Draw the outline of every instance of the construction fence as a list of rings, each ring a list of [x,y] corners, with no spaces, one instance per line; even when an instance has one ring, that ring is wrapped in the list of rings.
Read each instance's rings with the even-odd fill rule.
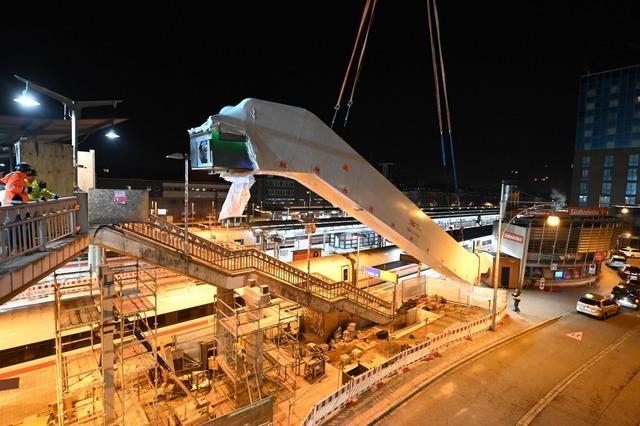
[[[436,352],[445,348],[453,343],[487,331],[491,323],[491,314],[474,321],[446,331],[420,344],[399,353],[374,369],[370,370],[345,384],[335,392],[314,405],[302,423],[305,426],[318,425],[362,394],[377,384],[410,365],[431,356]],[[501,321],[507,310],[507,292],[502,289],[498,289],[498,300],[497,321]],[[478,299],[488,296],[492,289],[475,287],[478,293]],[[475,290],[469,294],[474,295]]]

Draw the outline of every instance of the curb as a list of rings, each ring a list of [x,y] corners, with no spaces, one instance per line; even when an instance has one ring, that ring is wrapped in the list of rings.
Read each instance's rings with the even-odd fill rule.
[[[557,321],[575,312],[573,310],[541,322],[517,333],[503,338],[493,343],[486,347],[477,350],[457,361],[421,384],[415,389],[399,400],[395,402],[381,413],[375,416],[372,420],[367,423],[367,426],[374,425],[406,402],[432,383],[470,361],[478,357],[483,354],[487,353],[500,346],[524,335],[546,326],[553,322]]]

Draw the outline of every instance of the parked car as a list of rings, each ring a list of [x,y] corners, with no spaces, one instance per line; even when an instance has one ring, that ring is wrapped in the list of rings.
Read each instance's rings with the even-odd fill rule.
[[[618,270],[619,276],[628,282],[640,282],[640,267],[634,266],[627,266]]]
[[[620,252],[625,253],[623,254],[629,258],[640,258],[640,249],[637,248],[627,247],[620,250]]]
[[[587,293],[581,297],[577,303],[576,308],[577,311],[582,313],[604,319],[613,314],[619,313],[620,307],[616,302],[612,300],[607,296],[591,293]]]
[[[606,265],[613,269],[619,269],[628,266],[626,263],[626,257],[619,255],[614,254],[607,260]]]
[[[611,299],[620,305],[632,308],[638,310],[640,307],[639,298],[640,300],[640,286],[634,284],[620,283],[612,288],[611,295]]]

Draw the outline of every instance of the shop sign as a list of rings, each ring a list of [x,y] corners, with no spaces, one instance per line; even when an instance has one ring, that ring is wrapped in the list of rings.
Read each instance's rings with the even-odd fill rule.
[[[590,264],[589,267],[588,271],[590,275],[595,275],[596,271],[596,265],[594,264]]]
[[[558,265],[557,263],[551,263],[550,269],[552,270],[550,271],[557,271]]]
[[[509,232],[504,232],[504,238],[505,238],[509,240],[514,241],[519,243],[523,243],[524,241],[524,237],[521,235],[515,233]]]
[[[539,286],[540,290],[544,290],[545,284],[545,279],[543,276],[541,279],[540,277]]]

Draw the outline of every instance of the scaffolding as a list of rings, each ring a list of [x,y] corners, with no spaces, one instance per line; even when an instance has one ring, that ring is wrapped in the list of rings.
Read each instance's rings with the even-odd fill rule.
[[[116,321],[117,337],[114,350],[115,354],[116,386],[120,390],[117,394],[116,413],[120,424],[158,424],[160,420],[158,408],[158,385],[161,380],[159,366],[157,322],[157,269],[144,269],[137,263],[132,266],[110,268],[114,278],[114,300],[113,304]]]
[[[56,365],[56,400],[54,414],[59,425],[82,424],[103,425],[102,391],[103,385],[100,364],[100,351],[97,344],[101,341],[102,320],[100,306],[102,306],[102,295],[96,281],[79,281],[72,285],[61,286],[59,278],[66,274],[54,274],[54,302]],[[65,298],[70,293],[77,297]]]
[[[228,399],[237,407],[263,398],[261,387],[263,378],[267,377],[280,384],[295,389],[301,360],[297,336],[300,322],[300,306],[280,299],[271,300],[263,293],[252,303],[249,297],[251,291],[258,291],[259,287],[246,287],[244,294],[245,307],[239,303],[241,299],[233,291],[233,301],[228,303],[222,298],[216,297],[217,330],[216,335],[216,362],[231,384],[234,395]],[[239,392],[246,387],[247,402],[239,399],[245,392]]]

